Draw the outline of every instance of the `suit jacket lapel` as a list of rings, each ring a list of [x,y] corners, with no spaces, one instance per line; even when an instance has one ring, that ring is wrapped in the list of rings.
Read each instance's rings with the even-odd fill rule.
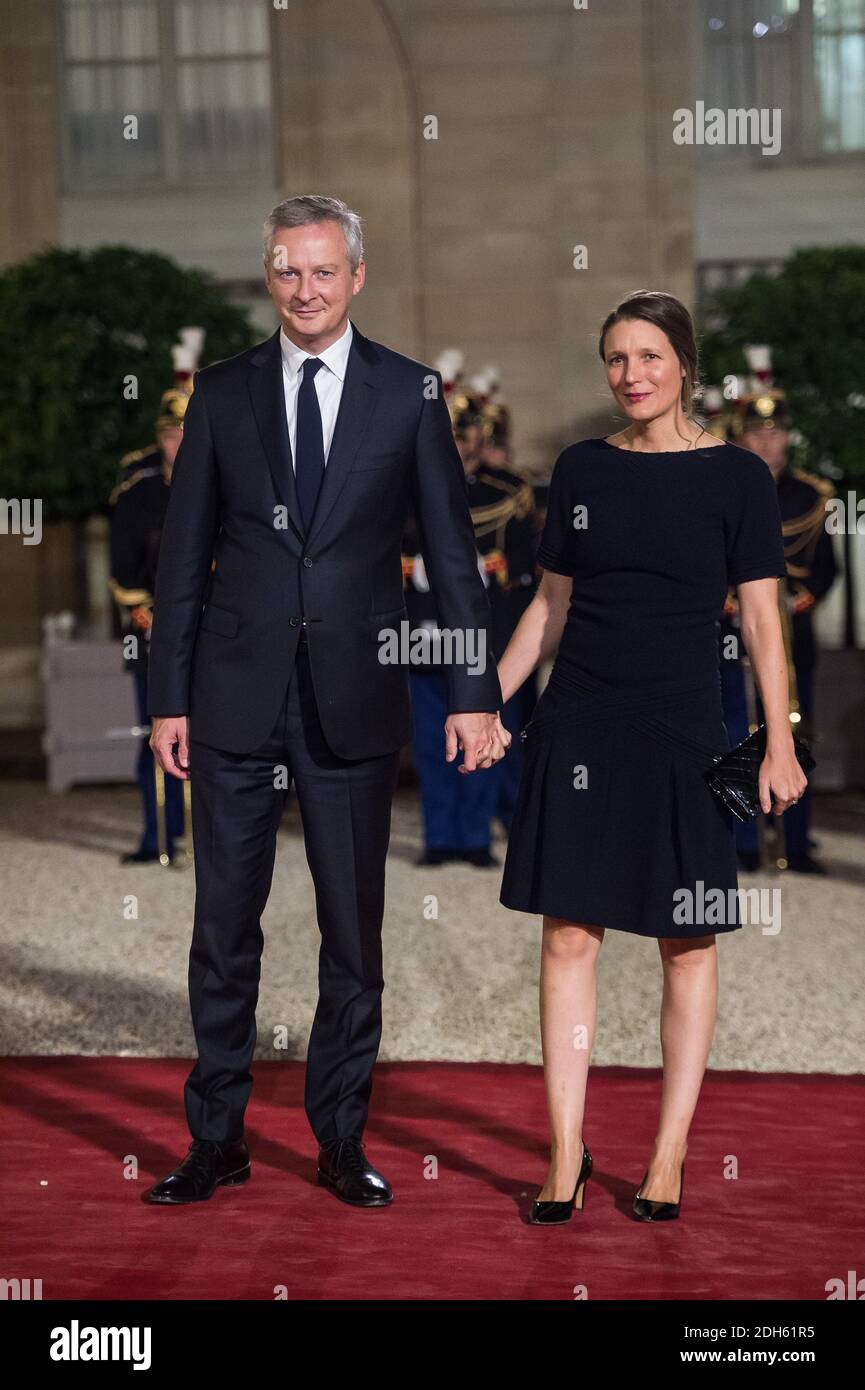
[[[278,497],[300,537],[305,535],[296,492],[293,464],[286,417],[282,356],[278,329],[250,359],[249,389],[253,410]]]
[[[321,529],[333,508],[346,481],[376,401],[377,382],[375,378],[375,367],[380,358],[371,345],[352,323],[353,335],[335,428],[327,460],[323,479],[307,539],[311,543]]]

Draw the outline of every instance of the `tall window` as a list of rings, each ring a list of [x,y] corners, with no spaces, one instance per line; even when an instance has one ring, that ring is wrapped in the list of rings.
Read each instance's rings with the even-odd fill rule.
[[[699,0],[701,30],[699,83],[696,96],[717,108],[782,108],[783,137],[781,159],[797,161],[865,151],[865,0]],[[723,152],[731,158],[754,158],[754,151],[746,146],[730,146]]]
[[[824,148],[828,151],[865,150],[865,3],[861,0],[813,0],[815,77],[820,97]]]
[[[68,189],[113,187],[150,182],[156,185],[257,177],[272,169],[271,118],[271,79],[267,6],[245,0],[62,0],[64,22],[65,112],[65,176]]]

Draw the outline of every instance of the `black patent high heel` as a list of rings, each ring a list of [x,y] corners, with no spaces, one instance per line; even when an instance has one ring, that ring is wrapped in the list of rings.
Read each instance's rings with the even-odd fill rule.
[[[592,1157],[584,1141],[583,1144],[583,1157],[573,1196],[567,1201],[544,1200],[544,1201],[534,1200],[528,1219],[530,1224],[559,1224],[569,1220],[574,1210],[582,1210],[584,1206],[587,1182],[592,1171],[593,1163]]]
[[[664,1202],[640,1197],[639,1193],[648,1175],[648,1169],[633,1199],[633,1214],[636,1219],[645,1222],[659,1221],[676,1219],[679,1215],[684,1185],[684,1160],[681,1169],[679,1196],[677,1202]]]

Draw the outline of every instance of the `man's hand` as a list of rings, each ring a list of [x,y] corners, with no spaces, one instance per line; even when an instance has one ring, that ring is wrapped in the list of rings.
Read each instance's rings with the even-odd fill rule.
[[[151,720],[151,733],[149,744],[158,763],[163,771],[181,780],[189,780],[188,716],[161,717],[153,716]],[[174,749],[175,742],[178,746],[175,753]]]
[[[130,614],[132,624],[141,631],[145,633],[149,633],[152,626],[153,617],[152,610],[143,605],[137,605],[131,609]]]
[[[458,770],[462,773],[468,773],[491,766],[502,758],[511,742],[511,736],[501,723],[498,713],[483,713],[450,714],[445,724],[446,746],[446,761],[451,763],[462,749],[465,759]]]

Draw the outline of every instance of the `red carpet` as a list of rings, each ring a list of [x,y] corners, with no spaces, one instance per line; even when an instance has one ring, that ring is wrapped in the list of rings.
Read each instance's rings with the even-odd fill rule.
[[[545,1109],[541,1071],[524,1065],[422,1063],[379,1065],[366,1144],[371,1159],[391,1179],[397,1197],[387,1210],[349,1209],[314,1184],[314,1143],[302,1110],[302,1064],[257,1063],[247,1126],[253,1172],[249,1184],[188,1208],[152,1208],[140,1200],[150,1183],[167,1172],[188,1146],[180,1092],[190,1064],[179,1059],[9,1058],[2,1062],[2,1277],[42,1278],[43,1299],[272,1299],[281,1285],[291,1299],[573,1299],[581,1286],[590,1299],[826,1300],[826,1282],[863,1268],[863,1076],[708,1073],[692,1130],[681,1218],[657,1227],[633,1222],[628,1209],[652,1146],[659,1094],[658,1072],[596,1067],[590,1077],[586,1138],[596,1163],[584,1210],[559,1229],[533,1228],[521,1220],[546,1171]],[[438,1160],[438,1178],[426,1179],[430,1156]],[[123,1178],[137,1158],[138,1180]],[[737,1163],[738,1179],[723,1177]]]

